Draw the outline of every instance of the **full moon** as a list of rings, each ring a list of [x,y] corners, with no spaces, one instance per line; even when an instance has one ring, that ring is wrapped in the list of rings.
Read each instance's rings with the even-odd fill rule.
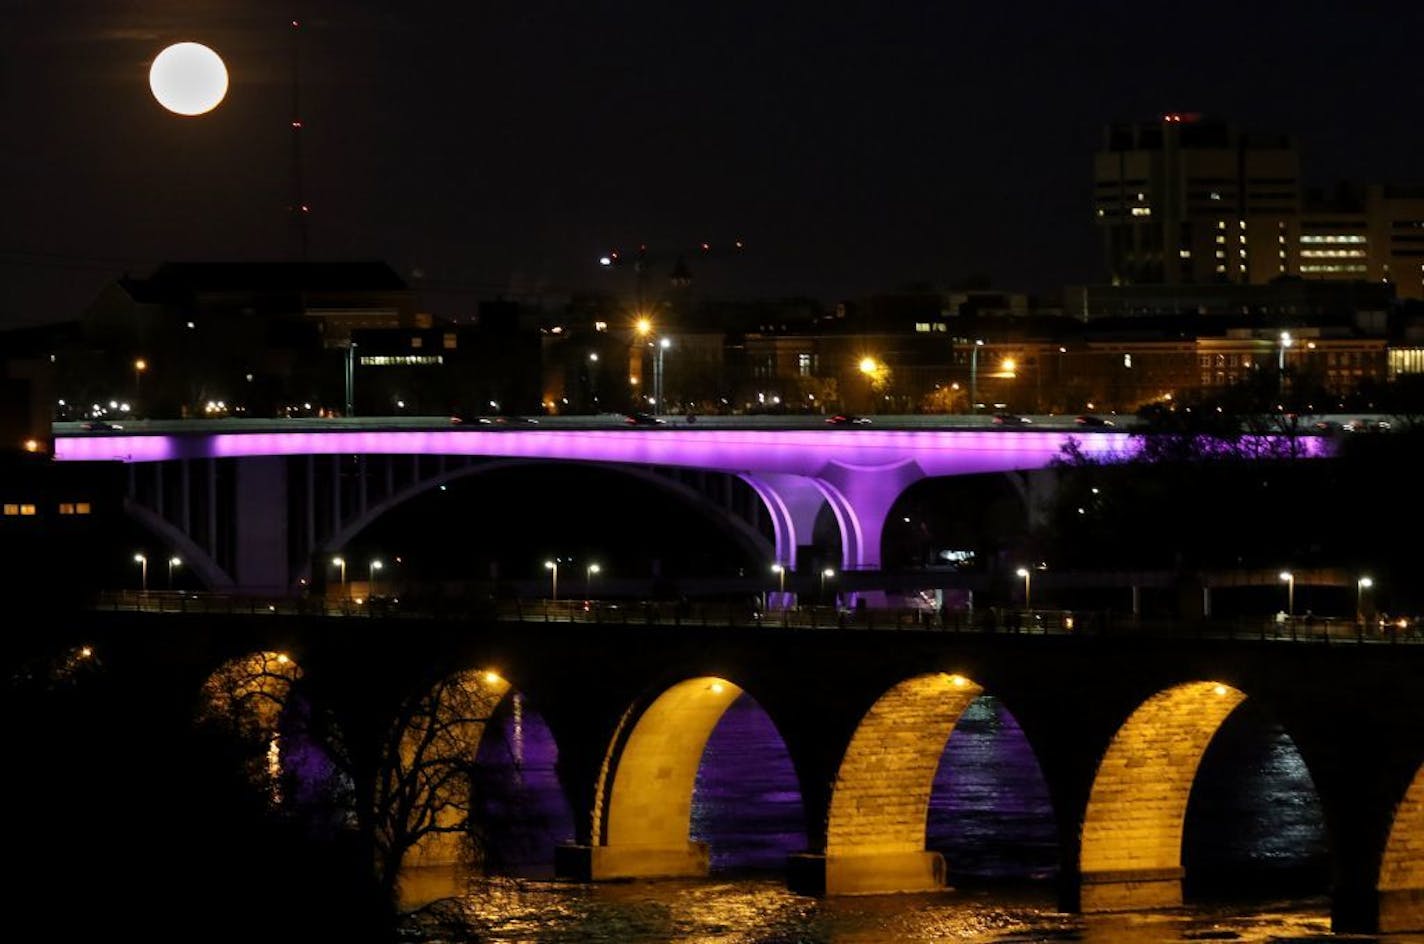
[[[208,113],[224,99],[228,86],[228,73],[222,59],[209,47],[193,42],[183,42],[166,47],[154,60],[149,70],[149,84],[155,99],[166,109],[179,115],[192,116]]]

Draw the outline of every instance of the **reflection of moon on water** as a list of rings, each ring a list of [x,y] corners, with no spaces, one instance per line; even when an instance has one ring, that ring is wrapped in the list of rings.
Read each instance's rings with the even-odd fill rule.
[[[154,60],[149,71],[149,84],[155,98],[165,109],[181,115],[192,116],[209,112],[224,99],[228,86],[228,73],[223,61],[212,49],[198,43],[184,42],[166,47]]]

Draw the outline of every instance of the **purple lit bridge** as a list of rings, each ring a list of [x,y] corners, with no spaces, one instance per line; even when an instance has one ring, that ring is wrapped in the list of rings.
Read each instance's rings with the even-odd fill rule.
[[[316,556],[336,552],[377,518],[415,496],[456,477],[530,461],[613,465],[727,517],[740,537],[791,572],[797,568],[797,547],[809,543],[818,514],[828,506],[839,529],[844,570],[879,570],[882,533],[892,506],[910,485],[928,477],[1008,472],[1030,510],[1043,499],[1030,472],[1048,468],[1071,438],[1090,457],[1123,456],[1136,442],[1123,432],[907,429],[552,428],[522,429],[349,429],[219,432],[208,426],[185,432],[175,422],[163,431],[56,436],[55,457],[61,461],[125,463],[128,474],[126,510],[171,547],[209,588],[284,592],[296,584]],[[754,496],[739,513],[724,481],[720,506],[705,494],[708,473],[744,483]]]

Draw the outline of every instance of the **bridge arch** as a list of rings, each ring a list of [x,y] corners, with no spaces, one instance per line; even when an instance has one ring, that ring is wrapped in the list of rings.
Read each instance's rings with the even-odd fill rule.
[[[123,512],[161,541],[175,554],[182,559],[185,568],[194,573],[207,589],[213,591],[231,590],[235,585],[233,577],[187,534],[154,511],[131,499],[124,499]]]
[[[1383,933],[1418,930],[1424,926],[1424,865],[1424,766],[1420,766],[1394,813],[1380,866],[1377,885],[1379,900],[1379,931]]]
[[[318,556],[328,556],[339,552],[385,514],[432,490],[455,481],[488,473],[535,465],[547,466],[551,461],[515,458],[492,460],[451,469],[413,483],[373,504],[362,513],[345,523],[315,549]],[[574,466],[593,466],[633,478],[657,488],[685,503],[706,517],[728,524],[730,533],[755,561],[771,559],[776,549],[759,530],[688,485],[660,475],[652,467],[599,463],[564,462],[559,464]],[[309,560],[298,577],[311,578]]]
[[[373,813],[379,872],[403,909],[414,908],[434,900],[459,894],[473,862],[468,833],[472,787],[471,770],[484,732],[497,707],[511,689],[511,683],[494,669],[476,668],[450,674],[401,702],[380,759],[373,797]]]
[[[1080,863],[1082,911],[1106,911],[1179,906],[1182,901],[1182,837],[1188,802],[1198,768],[1210,742],[1230,714],[1247,698],[1242,691],[1220,682],[1198,681],[1178,685],[1153,695],[1137,707],[1113,737],[1095,774],[1081,829]]]
[[[592,820],[593,845],[584,868],[593,879],[706,875],[710,862],[708,846],[690,840],[692,803],[697,774],[708,739],[728,708],[744,692],[737,684],[718,676],[697,676],[672,684],[646,703],[629,709],[619,724],[598,776]]]
[[[926,821],[936,772],[952,731],[968,705],[984,691],[979,685],[962,675],[940,672],[916,676],[901,682],[879,697],[859,723],[839,765],[832,791],[826,832],[824,889],[825,894],[863,894],[937,889],[944,884],[945,864],[941,854],[925,851]]]

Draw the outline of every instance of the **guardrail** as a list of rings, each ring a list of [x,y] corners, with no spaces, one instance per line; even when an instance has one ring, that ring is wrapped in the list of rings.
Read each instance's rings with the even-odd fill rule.
[[[1153,636],[1349,644],[1424,644],[1418,622],[1274,616],[1195,619],[1142,618],[1109,611],[1079,611],[991,607],[972,610],[937,611],[920,608],[880,608],[848,609],[825,606],[761,609],[742,603],[647,600],[418,600],[391,598],[254,597],[178,591],[122,591],[102,593],[94,602],[93,609],[164,614],[203,614],[422,619],[491,619],[503,622],[654,626],[749,627],[794,631],[831,629],[1054,636]]]

